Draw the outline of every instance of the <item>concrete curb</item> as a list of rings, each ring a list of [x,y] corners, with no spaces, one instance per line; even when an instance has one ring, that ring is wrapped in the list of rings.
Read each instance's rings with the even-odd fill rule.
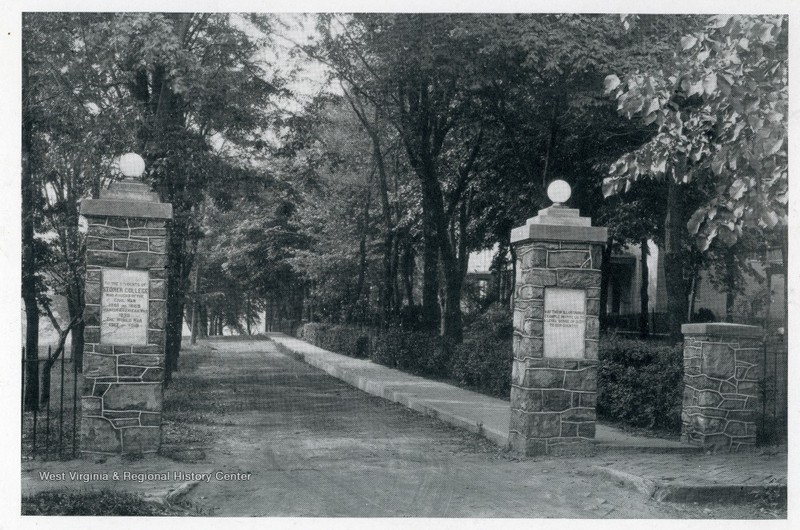
[[[441,420],[452,425],[465,429],[488,439],[502,448],[506,448],[508,444],[508,433],[499,431],[468,418],[463,417],[429,403],[424,399],[417,398],[414,394],[397,390],[382,382],[375,381],[334,364],[327,363],[320,359],[292,349],[285,345],[273,340],[272,341],[281,352],[322,370],[330,375],[351,385],[365,392],[403,405],[410,409]]]
[[[773,494],[778,496],[778,500],[785,503],[787,498],[787,485],[733,485],[729,484],[699,485],[680,483],[668,483],[648,478],[605,466],[593,466],[590,468],[593,473],[607,478],[639,492],[647,498],[651,498],[657,501],[685,503],[696,502],[709,502],[734,503],[752,501],[759,495]]]

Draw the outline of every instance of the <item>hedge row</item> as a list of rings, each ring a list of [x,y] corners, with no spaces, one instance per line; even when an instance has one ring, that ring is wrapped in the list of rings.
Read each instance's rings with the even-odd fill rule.
[[[375,362],[414,374],[437,378],[446,378],[477,391],[505,399],[510,396],[512,355],[510,317],[507,310],[490,311],[472,323],[469,329],[482,331],[467,334],[461,345],[450,344],[436,334],[393,329],[385,331],[371,341],[365,332],[350,326],[312,323],[302,327],[302,338],[321,348],[359,358],[369,358]],[[679,432],[683,384],[682,349],[678,346],[670,346],[659,342],[630,339],[603,338],[600,344],[598,374],[597,415],[602,419],[634,426]]]

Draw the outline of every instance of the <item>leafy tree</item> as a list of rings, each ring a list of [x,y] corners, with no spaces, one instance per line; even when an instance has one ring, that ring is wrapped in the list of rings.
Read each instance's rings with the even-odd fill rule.
[[[788,78],[787,17],[766,15],[717,15],[709,18],[706,27],[681,38],[674,69],[652,73],[632,73],[623,80],[613,74],[605,79],[606,91],[617,100],[620,112],[628,118],[641,117],[646,124],[655,123],[659,131],[650,141],[621,157],[613,164],[604,184],[604,195],[618,194],[639,178],[663,179],[668,182],[668,207],[665,262],[670,290],[671,335],[678,339],[686,297],[684,290],[678,288],[673,261],[679,259],[679,239],[685,225],[695,235],[698,248],[705,251],[716,238],[726,245],[734,245],[746,228],[786,231],[788,181],[786,141],[788,108]],[[715,192],[710,199],[692,211],[681,211],[685,186],[696,180],[706,180]]]

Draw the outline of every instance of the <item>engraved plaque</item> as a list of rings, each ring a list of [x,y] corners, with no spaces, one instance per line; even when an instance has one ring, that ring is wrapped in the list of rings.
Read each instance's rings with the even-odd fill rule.
[[[586,292],[582,289],[574,289],[552,288],[547,287],[544,294],[544,316],[543,329],[544,357],[555,358],[585,358]]]
[[[114,269],[105,269],[102,274],[101,325],[101,343],[113,345],[145,345],[147,341],[148,307],[149,289],[149,272],[141,271]]]

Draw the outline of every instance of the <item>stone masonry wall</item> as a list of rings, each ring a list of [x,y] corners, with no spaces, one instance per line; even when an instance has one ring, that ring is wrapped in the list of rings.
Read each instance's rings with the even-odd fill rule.
[[[763,351],[761,339],[756,337],[741,337],[722,335],[691,335],[684,332],[684,389],[682,415],[682,441],[708,448],[736,451],[755,445],[757,420],[760,409],[759,381],[762,377]]]
[[[512,448],[527,455],[548,454],[581,450],[595,435],[595,415],[599,334],[599,294],[602,245],[576,242],[525,241],[517,246],[517,277],[514,304],[514,324],[510,440]],[[585,359],[544,358],[543,330],[544,326],[544,292],[546,287],[586,289]]]
[[[85,349],[82,380],[82,394],[81,447],[85,453],[133,454],[157,452],[160,446],[160,434],[166,310],[166,222],[162,220],[88,216],[87,250],[87,274],[85,292]],[[114,346],[100,344],[102,275],[101,268],[113,268],[143,270],[149,271],[149,316],[146,346]]]

